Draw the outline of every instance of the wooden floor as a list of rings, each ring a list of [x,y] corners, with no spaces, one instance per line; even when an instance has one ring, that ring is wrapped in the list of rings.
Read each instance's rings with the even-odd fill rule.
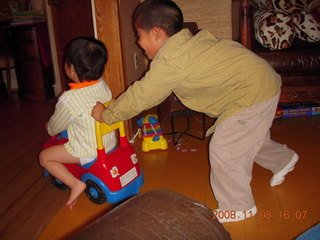
[[[43,126],[53,111],[55,100],[44,102],[20,102],[16,100],[9,105],[2,99],[0,106],[0,130],[1,138],[0,151],[1,155],[0,174],[1,178],[0,187],[0,239],[65,239],[112,208],[112,204],[96,205],[91,203],[83,193],[73,210],[67,209],[64,205],[69,193],[55,188],[50,182],[44,179],[42,170],[37,161],[42,142],[48,138]],[[305,117],[286,119],[276,119],[272,128],[272,136],[274,140],[286,144],[301,156],[295,170],[287,176],[284,183],[276,187],[270,187],[269,183],[272,173],[254,164],[252,188],[259,213],[254,217],[242,222],[222,224],[230,232],[232,239],[277,239],[285,240],[294,238],[320,221],[320,172],[320,140],[320,116],[318,117]],[[134,146],[138,155],[145,177],[145,183],[141,190],[142,192],[159,189],[168,189],[173,190],[207,205],[211,209],[217,208],[217,203],[214,198],[209,184],[208,139],[201,141],[185,136],[182,140],[179,149],[175,148],[170,141],[168,150],[163,151],[159,150],[143,153],[140,148],[141,144],[139,139],[135,141]],[[201,134],[200,127],[200,117],[196,115],[192,119],[192,126],[196,134]],[[162,126],[166,131],[169,126],[168,122],[163,122]]]

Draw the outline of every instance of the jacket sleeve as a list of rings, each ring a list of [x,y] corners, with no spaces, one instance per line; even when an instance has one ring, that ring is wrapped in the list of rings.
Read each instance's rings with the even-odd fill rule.
[[[167,98],[179,84],[183,80],[184,76],[183,71],[172,62],[164,60],[164,58],[158,57],[151,62],[150,69],[141,80],[137,81],[131,86],[112,103],[109,106],[103,113],[103,119],[107,124],[111,124],[129,119],[133,117],[141,112],[159,104]]]

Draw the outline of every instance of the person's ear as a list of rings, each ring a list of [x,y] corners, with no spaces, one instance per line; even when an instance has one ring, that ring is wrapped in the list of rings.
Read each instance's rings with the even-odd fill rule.
[[[166,34],[163,29],[162,29],[158,27],[153,27],[152,29],[152,33],[155,40],[158,41],[158,40],[163,38]]]
[[[70,65],[70,69],[71,75],[72,75],[76,77],[78,77],[73,64]]]
[[[75,73],[75,69],[72,63],[70,66],[70,71],[73,73]]]

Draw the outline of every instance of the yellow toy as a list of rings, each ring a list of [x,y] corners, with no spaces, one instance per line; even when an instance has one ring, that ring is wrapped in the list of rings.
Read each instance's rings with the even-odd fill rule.
[[[163,137],[162,130],[159,123],[158,118],[156,115],[147,115],[147,116],[143,118],[143,117],[138,120],[137,123],[142,129],[142,135],[143,139],[142,146],[142,150],[145,152],[149,152],[147,151],[159,149],[164,150],[168,148],[167,140]]]

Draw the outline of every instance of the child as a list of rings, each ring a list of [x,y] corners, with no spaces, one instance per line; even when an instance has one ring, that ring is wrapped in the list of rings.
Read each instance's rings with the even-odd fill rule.
[[[217,218],[222,222],[239,221],[255,215],[257,211],[250,186],[253,161],[273,172],[271,187],[282,183],[286,174],[293,169],[298,157],[296,153],[285,146],[270,140],[269,132],[275,113],[280,91],[281,81],[280,77],[270,66],[267,62],[242,46],[238,43],[228,40],[217,39],[204,29],[194,36],[186,29],[182,29],[183,23],[183,16],[178,6],[170,0],[147,0],[138,6],[133,17],[134,25],[138,35],[138,44],[144,49],[145,53],[152,61],[149,70],[141,80],[136,82],[114,102],[106,109],[101,103],[97,103],[91,114],[96,120],[110,124],[122,120],[128,119],[143,111],[159,104],[173,92],[184,105],[195,111],[202,112],[209,116],[218,118],[214,125],[208,129],[207,136],[214,132],[209,145],[209,157],[211,166],[210,183],[218,204],[218,209],[215,210]]]
[[[66,204],[68,208],[72,208],[75,204],[79,195],[85,190],[86,185],[78,179],[73,176],[65,167],[63,163],[79,164],[83,165],[95,159],[97,155],[97,149],[95,135],[95,120],[90,116],[92,108],[97,101],[104,102],[110,101],[112,97],[111,93],[105,82],[101,77],[107,60],[107,50],[102,42],[92,38],[80,37],[73,40],[67,47],[65,64],[64,66],[66,75],[74,83],[70,83],[71,90],[64,92],[59,99],[54,112],[46,126],[49,134],[53,136],[61,132],[66,129],[68,134],[68,142],[63,145],[57,145],[42,150],[39,156],[39,160],[42,167],[55,177],[67,185],[71,190],[70,197]],[[116,143],[116,138],[114,132],[107,134],[105,141],[107,151],[112,149]]]

